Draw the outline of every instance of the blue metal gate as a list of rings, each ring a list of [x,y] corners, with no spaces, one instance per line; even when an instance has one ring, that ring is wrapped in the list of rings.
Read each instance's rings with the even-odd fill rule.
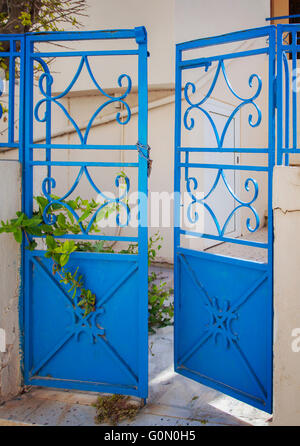
[[[34,210],[34,188],[39,183],[49,204],[44,209],[44,221],[50,225],[56,222],[53,210],[58,206],[64,206],[78,224],[79,232],[56,237],[86,242],[107,241],[138,243],[138,252],[134,254],[82,252],[71,253],[68,269],[73,272],[78,267],[87,287],[96,294],[95,310],[86,315],[80,304],[80,296],[70,297],[67,286],[61,281],[58,272],[53,271],[52,261],[44,257],[45,251],[40,245],[34,251],[23,249],[23,290],[24,376],[25,384],[126,394],[147,398],[148,355],[147,324],[148,302],[147,251],[147,98],[147,35],[144,26],[130,30],[121,30],[86,32],[62,32],[25,35],[21,37],[21,71],[20,158],[23,164],[24,182],[24,212],[31,217]],[[126,125],[131,117],[130,107],[126,101],[132,87],[132,80],[128,74],[121,74],[117,80],[119,92],[107,93],[100,85],[98,79],[102,72],[93,72],[90,59],[105,56],[121,62],[124,56],[135,57],[137,61],[138,81],[138,133],[132,145],[89,143],[90,129],[95,119],[104,108],[112,104],[122,105],[124,112],[115,110],[117,124]],[[118,226],[127,226],[131,216],[126,200],[130,185],[129,178],[124,179],[123,193],[115,199],[105,195],[98,184],[103,172],[107,168],[119,169],[130,168],[137,173],[136,183],[139,196],[139,220],[135,235],[102,235],[91,231],[96,215],[108,205],[114,204],[125,209],[127,221],[121,224],[119,214],[115,219]],[[63,100],[73,87],[84,69],[101,99],[83,131],[70,114]],[[90,222],[86,226],[69,203],[70,196],[83,180],[104,200],[96,209]],[[53,79],[49,63],[53,58],[63,60],[66,65],[75,58],[77,66],[74,77],[63,92],[55,94],[51,91]],[[52,122],[58,110],[62,111],[72,126],[78,139],[76,143],[54,143]],[[92,42],[112,41],[118,39],[133,40],[136,44],[127,49],[96,49],[90,50],[88,44]],[[61,183],[70,167],[75,171],[74,182],[71,188],[56,196],[55,189],[62,191]],[[106,154],[116,153],[120,150],[132,155],[129,162],[110,160]],[[43,138],[35,138],[34,133],[36,123],[43,123],[45,133]],[[94,159],[79,161],[81,152],[85,154],[88,149],[97,154]],[[112,178],[118,189],[122,174]],[[81,50],[67,48],[73,40]],[[44,168],[42,177],[36,176],[37,169]],[[39,64],[40,74],[34,72],[34,63]],[[71,161],[68,152],[80,155]],[[38,82],[38,93],[34,87]],[[44,46],[51,41],[51,46]],[[99,157],[104,154],[104,161]]]
[[[115,199],[105,195],[97,184],[98,175],[91,174],[91,169],[132,168],[138,171],[139,214],[137,235],[107,235],[91,234],[92,222],[85,227],[69,207],[81,233],[63,235],[63,239],[138,243],[138,254],[76,252],[71,255],[70,270],[79,267],[87,285],[97,296],[95,311],[84,317],[77,298],[73,301],[41,248],[28,251],[24,242],[22,254],[22,293],[20,313],[23,339],[25,384],[131,394],[146,398],[147,394],[147,198],[147,38],[145,28],[131,30],[80,32],[65,32],[19,35],[1,35],[0,40],[9,42],[9,49],[0,54],[9,61],[8,138],[0,146],[19,149],[23,172],[23,209],[29,216],[33,214],[34,184],[40,183],[48,203],[43,217],[48,224],[55,223],[54,207],[63,203],[84,179],[104,200],[103,207],[112,203],[127,209],[126,199],[130,186],[129,178],[125,179],[125,192]],[[289,164],[289,156],[299,152],[297,137],[297,90],[291,88],[297,79],[297,66],[299,25],[277,25],[277,89],[275,74],[276,28],[271,26],[178,44],[176,50],[175,183],[174,255],[175,277],[175,368],[178,373],[221,391],[268,412],[272,411],[272,293],[273,269],[272,173],[275,155],[275,106],[277,106],[277,164]],[[120,103],[125,113],[116,110],[116,122],[126,126],[131,116],[130,105],[125,101],[133,85],[129,74],[121,74],[118,79],[119,93],[107,93],[100,85],[89,61],[97,56],[108,56],[121,61],[123,56],[138,57],[138,145],[105,145],[89,143],[88,137],[95,118],[107,106]],[[82,131],[61,101],[73,88],[84,68],[103,100]],[[268,70],[263,79],[253,72],[248,78],[248,94],[241,93],[231,84],[226,64],[231,61],[251,60],[254,56],[264,57]],[[248,129],[256,129],[264,125],[268,135],[267,142],[256,147],[239,144],[228,146],[226,136],[241,111],[246,114]],[[67,61],[74,56],[78,63],[74,78],[62,93],[53,94],[50,59],[59,58]],[[213,95],[220,79],[235,101],[223,127],[219,126],[207,106]],[[214,249],[197,249],[199,239],[231,246],[264,250],[266,261],[240,259],[239,255],[219,255]],[[80,140],[76,143],[53,143],[53,119],[58,108],[65,114]],[[64,49],[65,43],[73,41],[84,43],[116,39],[132,39],[138,44],[136,49]],[[137,157],[129,162],[101,160],[70,161],[66,153],[71,150],[73,154],[95,149],[96,154],[122,150]],[[201,115],[207,121],[215,143],[186,144],[182,137],[197,127]],[[66,170],[71,167],[76,170],[74,184],[57,198],[53,193],[59,180],[53,175],[57,168]],[[264,192],[267,192],[267,241],[244,237],[244,231],[255,235],[262,226],[261,212],[255,208]],[[214,195],[221,185],[233,204],[222,224],[214,208]],[[192,226],[198,222],[201,208],[214,226],[214,231],[188,229],[182,225],[182,208]],[[229,227],[236,216],[243,211],[249,212],[242,232],[230,237]],[[185,78],[198,69],[211,81],[199,100],[195,77]],[[197,194],[201,187],[197,174],[200,170],[204,176],[207,171],[214,171],[214,179],[202,196]],[[16,68],[20,71],[19,96],[19,130],[15,128],[17,97],[15,75]],[[243,198],[231,172],[242,174],[252,172],[244,180]],[[42,122],[46,128],[44,138],[34,138],[34,125]],[[41,72],[37,80],[39,89],[38,98],[34,92],[34,62],[39,64]],[[242,162],[219,162],[220,156],[226,155],[243,156]],[[39,50],[36,46],[50,42],[60,47],[60,51]],[[36,170],[43,167],[45,174],[39,181],[34,178]],[[193,237],[194,248],[184,246],[187,237]],[[187,208],[182,207],[182,192],[188,195]],[[199,154],[209,155],[209,161],[196,159]],[[261,110],[262,100],[268,105],[264,115]],[[259,186],[261,175],[265,176],[264,188]],[[118,174],[114,181],[118,188],[121,180]],[[250,163],[245,160],[253,154],[256,158]],[[199,51],[204,51],[206,57],[199,57]],[[246,49],[239,45],[251,42]],[[194,49],[198,57],[189,56]],[[131,217],[128,209],[126,225]]]
[[[272,293],[273,271],[272,260],[273,232],[272,209],[272,176],[275,148],[275,112],[274,103],[276,27],[266,27],[178,44],[176,50],[176,104],[175,127],[175,229],[174,233],[175,291],[175,370],[180,374],[211,387],[268,412],[272,412]],[[264,122],[268,138],[265,146],[226,146],[224,142],[229,128],[239,112],[243,112],[249,129],[256,129]],[[263,57],[268,67],[268,73],[264,81],[255,72],[245,79],[248,90],[247,97],[232,86],[227,71],[227,64],[234,60],[236,65],[255,56]],[[238,254],[221,255],[209,250],[191,249],[183,245],[188,235],[195,247],[198,239],[225,243],[229,246],[243,246],[267,251],[266,262],[241,259]],[[263,225],[255,206],[264,190],[268,193],[267,206],[268,212],[267,241],[255,240],[251,237],[227,237],[227,230],[233,218],[243,211],[248,213],[241,228],[242,233],[255,233]],[[232,96],[234,105],[229,113],[222,129],[218,127],[207,105],[214,92],[221,78],[223,92],[226,88]],[[183,135],[194,130],[202,119],[206,120],[214,138],[214,144],[196,144],[192,146],[183,142]],[[223,195],[229,194],[234,205],[228,210],[223,224],[214,210],[214,195],[222,182]],[[201,208],[214,227],[214,231],[185,229],[182,222],[186,215],[190,224],[198,223]],[[204,83],[205,75],[209,80],[209,86],[202,87],[200,98],[194,79],[188,81],[196,69],[202,70],[200,77]],[[229,180],[230,171],[240,175],[250,172],[241,182],[245,190],[240,190]],[[207,189],[201,189],[199,175],[205,175],[209,170],[215,173]],[[219,162],[214,159],[238,153],[241,162]],[[266,116],[263,116],[260,108],[262,91],[268,99]],[[187,194],[189,201],[181,216],[183,191]],[[257,177],[264,178],[265,188],[260,188]],[[197,191],[203,191],[203,196],[197,196]],[[196,50],[196,58],[191,55]]]

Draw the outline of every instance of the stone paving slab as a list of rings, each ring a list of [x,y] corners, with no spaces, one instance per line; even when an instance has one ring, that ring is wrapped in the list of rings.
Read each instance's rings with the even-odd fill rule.
[[[253,261],[263,262],[266,263],[268,254],[266,249],[259,248],[255,247],[251,247],[246,245],[230,243],[221,243],[207,249],[206,252],[227,256]],[[267,227],[264,227],[259,230],[253,233],[249,232],[244,236],[238,238],[242,240],[247,240],[254,241],[262,243],[267,243],[268,239],[268,232]]]

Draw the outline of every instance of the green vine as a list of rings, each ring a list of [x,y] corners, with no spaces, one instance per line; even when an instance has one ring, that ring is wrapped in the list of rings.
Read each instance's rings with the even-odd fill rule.
[[[173,293],[173,289],[168,287],[161,273],[151,272],[148,276],[148,313],[149,311],[148,321],[149,333],[155,333],[157,328],[165,327],[173,324],[174,308],[173,302],[171,300]],[[148,262],[150,266],[156,259],[158,252],[162,247],[163,238],[157,233],[149,237],[148,246]],[[76,248],[80,251],[101,252],[107,252],[114,253],[115,251],[110,247],[105,247],[103,241],[94,243],[86,242],[78,243]],[[138,254],[138,244],[129,244],[128,248],[117,252],[119,253],[124,254]]]
[[[41,237],[45,238],[47,249],[45,253],[45,257],[51,259],[53,263],[52,272],[60,277],[60,283],[70,286],[67,292],[72,293],[73,300],[79,292],[80,298],[78,306],[84,310],[84,316],[95,310],[96,295],[84,286],[83,276],[78,274],[78,267],[74,274],[66,268],[71,253],[78,250],[77,244],[71,240],[61,241],[54,238],[56,236],[63,236],[71,233],[78,234],[81,230],[72,213],[64,205],[66,204],[80,215],[78,222],[80,222],[85,230],[89,224],[85,222],[96,210],[99,205],[95,200],[83,200],[80,196],[73,200],[52,204],[52,210],[56,220],[52,225],[45,224],[43,220],[43,214],[48,201],[44,196],[39,196],[34,198],[38,205],[38,211],[34,211],[31,218],[22,212],[17,212],[15,218],[6,222],[1,221],[0,233],[12,233],[15,239],[18,243],[22,243],[24,235],[26,242],[26,249],[33,250],[38,246],[34,237]],[[112,209],[97,217],[91,228],[91,232],[101,232],[96,223],[102,218],[107,218]],[[59,199],[55,195],[51,195],[52,199]],[[117,206],[110,206],[115,209]]]
[[[69,262],[70,256],[75,251],[116,253],[112,247],[105,246],[105,241],[90,242],[86,241],[75,241],[71,240],[61,241],[54,237],[62,237],[68,234],[77,234],[81,232],[78,222],[86,229],[90,218],[100,205],[94,200],[85,200],[80,197],[75,199],[52,204],[52,213],[55,217],[55,222],[50,225],[44,223],[43,215],[45,208],[49,202],[44,196],[36,196],[35,200],[39,209],[33,213],[32,217],[28,217],[25,213],[17,212],[16,217],[6,222],[1,220],[0,233],[12,233],[17,243],[22,243],[24,236],[26,249],[32,250],[37,249],[38,245],[34,237],[41,237],[45,239],[47,249],[45,253],[45,257],[52,260],[52,271],[59,276],[60,283],[69,286],[68,291],[73,297],[80,296],[78,306],[84,310],[84,316],[95,310],[96,296],[91,290],[85,287],[83,276],[79,274],[78,267],[73,274],[66,266]],[[173,304],[170,300],[173,292],[162,279],[161,275],[153,272],[148,275],[148,309],[149,313],[148,324],[150,333],[155,333],[157,328],[171,325],[173,320],[174,308]],[[149,265],[156,260],[157,254],[161,247],[162,237],[157,233],[149,237],[148,248],[148,259]],[[100,228],[96,225],[102,218],[108,218],[111,213],[118,209],[118,204],[112,203],[111,205],[107,205],[103,211],[98,213],[94,223],[91,227],[90,232],[100,233]],[[129,244],[127,248],[117,252],[123,254],[138,254],[138,244]],[[67,205],[80,216],[77,222],[72,214],[64,205]],[[54,195],[50,196],[55,200],[60,198]]]

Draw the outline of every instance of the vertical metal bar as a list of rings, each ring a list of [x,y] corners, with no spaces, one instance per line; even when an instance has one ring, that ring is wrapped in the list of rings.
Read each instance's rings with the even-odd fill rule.
[[[25,211],[29,218],[32,214],[33,206],[33,175],[31,163],[30,163],[33,159],[33,153],[30,147],[33,141],[33,60],[30,56],[33,47],[33,43],[27,41],[27,36],[25,36],[25,81],[26,85],[25,92],[25,122],[24,120],[25,128],[25,150],[24,154],[25,182],[25,192],[26,196],[25,205]]]
[[[289,67],[287,57],[285,52],[282,53],[283,58],[285,73],[285,149],[289,149],[289,142],[290,122],[290,80]],[[289,164],[289,154],[285,152],[285,165],[288,166]]]
[[[292,110],[293,132],[293,150],[297,149],[297,88],[296,90],[297,77],[297,31],[293,31],[292,34]]]
[[[32,216],[33,206],[33,176],[31,163],[33,156],[33,154],[29,147],[33,139],[33,61],[30,56],[33,47],[33,43],[29,41],[28,36],[25,36],[25,63],[24,68],[25,72],[24,115],[23,123],[24,127],[24,156],[23,161],[24,165],[23,169],[24,175],[24,192],[25,196],[24,211],[29,217]],[[25,382],[28,382],[28,375],[32,362],[32,357],[31,338],[32,334],[30,320],[31,307],[30,304],[30,293],[32,278],[32,265],[26,253],[24,253],[24,273],[25,277],[24,292],[24,371]]]
[[[277,164],[282,166],[283,151],[282,153],[283,145],[283,114],[282,109],[283,99],[282,95],[283,89],[283,78],[282,73],[283,69],[282,64],[283,55],[282,42],[282,29],[278,24],[277,33],[277,89],[276,93],[277,105]]]
[[[25,38],[23,34],[20,38],[20,79],[19,102],[19,160],[22,167],[22,172],[24,169],[24,162],[23,162],[25,154],[25,131],[24,133],[25,127],[24,123],[25,115]],[[25,189],[23,185],[22,190],[22,194],[23,198],[22,203],[22,208],[24,211],[24,204],[25,202],[24,197],[24,193]],[[24,181],[24,176],[22,173],[22,181]]]
[[[21,169],[22,181],[21,199],[22,203],[22,210],[24,213],[25,205],[25,186],[24,163],[25,142],[24,137],[25,125],[24,127],[25,105],[24,97],[25,95],[25,38],[23,34],[20,39],[20,76],[19,99],[19,160]],[[21,369],[24,373],[24,344],[25,340],[24,333],[24,319],[25,297],[25,243],[23,239],[21,247],[21,258],[20,273],[21,281],[19,293],[19,316],[20,338],[20,351],[22,352],[21,361]]]
[[[148,395],[148,349],[144,347],[148,345],[148,227],[147,229],[148,221],[147,203],[148,189],[147,162],[147,152],[144,156],[139,156],[138,181],[139,211],[138,241],[139,271],[139,322],[139,396],[146,399]],[[147,37],[146,30],[144,30],[145,34],[144,39],[139,40],[138,73],[138,142],[146,147],[148,143],[148,86],[147,59],[148,55],[147,50]]]
[[[15,110],[15,58],[12,53],[16,51],[15,50],[16,43],[14,40],[10,40],[10,45],[9,68],[9,90],[8,113],[8,144],[14,144],[14,132]]]
[[[176,46],[176,61],[175,84],[175,142],[174,165],[174,363],[176,368],[178,356],[178,345],[179,329],[178,325],[180,290],[179,260],[177,250],[180,245],[180,231],[181,193],[180,183],[181,181],[180,158],[180,150],[177,148],[181,146],[181,95],[182,73],[180,66],[182,51]]]
[[[273,197],[273,172],[275,161],[275,115],[274,90],[275,74],[276,40],[276,28],[274,27],[270,29],[269,42],[269,106],[268,113],[269,117],[268,130],[268,146],[269,150],[268,161],[268,286],[269,306],[267,326],[268,326],[267,332],[269,348],[267,350],[267,364],[269,364],[267,384],[268,382],[267,390],[268,398],[266,410],[271,412],[272,408],[273,376]]]

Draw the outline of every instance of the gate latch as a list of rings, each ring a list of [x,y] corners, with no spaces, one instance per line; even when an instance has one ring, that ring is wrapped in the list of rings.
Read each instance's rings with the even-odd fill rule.
[[[150,154],[151,148],[148,144],[147,146],[143,145],[138,142],[137,141],[136,145],[139,155],[140,155],[145,159],[147,160],[147,175],[149,179],[151,172],[152,168],[152,164],[153,160],[151,159],[150,158]],[[144,149],[147,153],[145,156]]]

